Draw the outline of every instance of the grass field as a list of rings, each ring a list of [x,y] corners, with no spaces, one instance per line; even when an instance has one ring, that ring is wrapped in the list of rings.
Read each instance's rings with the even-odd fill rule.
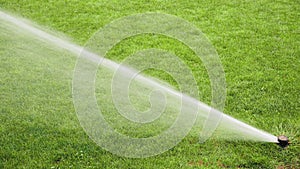
[[[22,1],[12,0],[0,0],[0,8],[11,13],[28,19],[51,30],[60,32],[72,38],[74,42],[83,46],[93,34],[100,28],[118,18],[127,15],[152,11],[171,14],[182,18],[192,23],[203,31],[217,50],[223,65],[226,76],[227,94],[224,112],[251,125],[276,135],[286,134],[293,143],[284,151],[274,144],[268,143],[211,139],[203,144],[198,144],[198,135],[190,134],[182,142],[172,149],[160,155],[143,159],[134,159],[119,157],[104,150],[91,140],[80,125],[75,112],[72,100],[72,79],[76,58],[58,49],[44,47],[31,39],[1,32],[0,41],[0,168],[300,168],[300,111],[299,107],[300,99],[300,5],[298,0],[283,0],[277,3],[271,0],[253,1],[186,1],[102,1],[90,0],[86,2],[77,0],[68,1],[62,0],[53,1],[31,0]],[[184,60],[191,68],[198,83],[202,101],[209,104],[211,95],[210,84],[204,67],[189,49],[175,40],[161,36],[149,35],[142,35],[125,40],[118,45],[107,56],[113,60],[120,61],[130,54],[142,49],[150,48],[160,48],[174,52]],[[174,85],[172,79],[162,72],[151,72],[155,76],[164,79]]]

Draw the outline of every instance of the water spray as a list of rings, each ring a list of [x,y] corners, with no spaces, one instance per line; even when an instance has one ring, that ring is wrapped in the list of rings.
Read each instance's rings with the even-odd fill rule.
[[[203,116],[203,118],[207,118],[207,112],[213,110],[215,115],[218,117],[222,117],[220,123],[225,125],[224,126],[231,131],[236,131],[240,138],[243,134],[247,139],[255,141],[272,142],[277,144],[283,148],[287,147],[290,143],[287,137],[282,135],[277,137],[269,133],[260,130],[236,119],[217,110],[215,110],[209,106],[191,97],[184,96],[186,99],[188,106],[193,107],[198,107],[201,111],[206,113],[199,114]],[[96,54],[86,50],[82,47],[60,38],[50,34],[46,32],[36,28],[20,20],[5,13],[0,11],[0,19],[1,19],[15,25],[24,30],[33,34],[40,38],[67,50],[73,53],[78,55],[80,53],[85,56],[85,60],[86,59],[97,63],[101,61],[102,65],[107,68],[114,70],[121,66],[117,63],[108,59],[102,58]],[[148,85],[164,91],[174,98],[181,98],[182,94],[168,87],[166,87],[157,82],[142,76],[137,76],[136,79],[147,84]],[[128,70],[123,72],[135,73]]]

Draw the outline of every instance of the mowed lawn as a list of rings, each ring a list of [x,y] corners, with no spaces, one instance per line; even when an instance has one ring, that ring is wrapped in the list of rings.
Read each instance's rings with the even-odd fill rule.
[[[0,35],[0,168],[171,168],[300,168],[300,23],[300,2],[284,0],[277,2],[271,0],[255,1],[235,1],[229,0],[219,1],[155,1],[101,1],[91,0],[87,1],[73,0],[68,1],[62,0],[53,1],[31,0],[18,1],[14,0],[0,0],[0,9],[28,19],[50,30],[61,32],[72,39],[77,44],[84,45],[95,32],[105,25],[118,18],[132,14],[147,12],[157,12],[170,14],[183,18],[202,30],[217,50],[225,71],[227,87],[227,94],[224,112],[251,125],[275,135],[285,134],[290,138],[291,144],[288,148],[283,150],[273,143],[262,143],[258,142],[221,140],[212,138],[203,144],[198,143],[198,134],[190,134],[174,148],[160,155],[142,159],[134,159],[116,156],[104,150],[91,140],[79,124],[72,100],[72,79],[76,58],[65,51],[52,47],[43,46],[28,35],[21,36],[5,28],[4,24],[0,23]],[[160,48],[171,51],[180,56],[192,69],[199,88],[201,99],[204,103],[210,104],[211,91],[209,80],[205,69],[200,60],[196,58],[192,51],[182,44],[169,38],[147,34],[130,38],[119,44],[107,56],[113,60],[120,61],[130,54],[142,49],[151,48]],[[163,72],[154,72],[153,75],[174,83]]]

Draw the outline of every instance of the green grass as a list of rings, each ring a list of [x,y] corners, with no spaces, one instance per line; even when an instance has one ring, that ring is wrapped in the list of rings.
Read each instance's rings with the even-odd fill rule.
[[[299,2],[285,0],[278,2],[267,0],[257,2],[251,1],[235,1],[227,0],[219,2],[211,1],[131,1],[92,1],[86,2],[77,0],[69,1],[32,1],[0,0],[0,8],[29,19],[52,30],[57,30],[69,36],[77,43],[83,45],[100,28],[115,19],[131,14],[154,11],[176,15],[194,24],[206,34],[218,52],[226,74],[227,94],[225,112],[247,123],[276,135],[285,134],[289,136],[292,143],[288,149],[282,150],[274,144],[236,141],[228,141],[211,139],[204,144],[199,144],[197,135],[190,134],[178,145],[167,152],[157,156],[144,159],[130,159],[116,156],[102,149],[93,142],[85,133],[78,122],[72,101],[72,72],[75,66],[76,59],[66,52],[55,48],[42,47],[34,41],[1,32],[0,45],[0,168],[154,168],[300,168],[300,115],[299,110],[300,96],[300,40],[300,32],[299,28],[300,8]],[[202,64],[187,47],[172,39],[153,35],[142,35],[125,40],[109,53],[109,57],[114,60],[121,60],[130,54],[141,49],[156,47],[171,51],[181,57],[192,69],[197,81],[201,98],[204,102],[209,103],[211,94],[208,77]],[[152,72],[151,74],[172,82],[168,76],[159,72]],[[50,57],[44,57],[45,52]]]

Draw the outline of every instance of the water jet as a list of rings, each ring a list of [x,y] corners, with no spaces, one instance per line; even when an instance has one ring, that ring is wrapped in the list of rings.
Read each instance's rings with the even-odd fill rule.
[[[266,142],[272,142],[277,143],[282,147],[286,147],[289,143],[287,137],[281,136],[277,138],[277,137],[271,134],[258,129],[236,119],[217,110],[194,98],[188,96],[184,96],[186,101],[190,103],[189,105],[194,108],[198,108],[198,106],[200,110],[198,113],[200,118],[207,119],[209,111],[213,111],[216,117],[222,117],[220,121],[220,127],[232,132],[232,136],[225,132],[221,133],[228,139],[237,137],[238,140],[243,138],[248,140]],[[44,42],[47,42],[60,48],[66,49],[77,56],[77,55],[81,53],[87,61],[96,62],[94,63],[102,62],[102,66],[110,70],[116,70],[120,65],[113,61],[86,50],[83,47],[53,35],[35,27],[19,19],[0,11],[0,19],[10,24],[15,26],[16,32],[20,29],[26,33],[23,34],[28,34],[28,33],[37,37]],[[136,79],[139,84],[146,84],[152,89],[159,89],[167,93],[172,99],[176,101],[182,96],[182,94],[170,88],[150,79],[143,76],[137,76]],[[136,73],[126,67],[122,67],[128,75]],[[212,121],[216,120],[213,117]]]

